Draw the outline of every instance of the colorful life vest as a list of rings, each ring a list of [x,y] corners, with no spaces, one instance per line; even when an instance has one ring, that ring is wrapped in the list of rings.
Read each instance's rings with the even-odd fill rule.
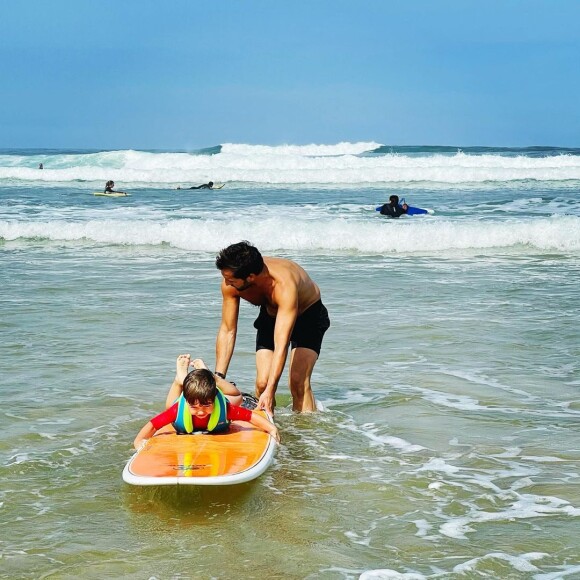
[[[207,431],[215,433],[225,431],[229,426],[229,422],[227,419],[227,400],[218,387],[213,410],[210,416],[207,428]],[[182,393],[176,402],[178,402],[177,417],[173,424],[178,434],[188,434],[194,431],[193,419],[185,398]]]

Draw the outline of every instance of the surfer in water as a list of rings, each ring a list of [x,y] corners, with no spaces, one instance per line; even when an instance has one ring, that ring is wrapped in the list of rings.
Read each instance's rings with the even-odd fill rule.
[[[207,184],[203,184],[196,186],[192,186],[188,188],[182,188],[184,189],[188,189],[192,190],[197,189],[213,189],[214,183],[213,181],[209,181]],[[182,189],[181,186],[178,186],[177,189]]]
[[[404,202],[401,206],[399,203],[399,197],[396,195],[391,195],[389,198],[389,202],[383,205],[380,210],[380,214],[390,217],[397,218],[404,214],[406,214],[408,210],[408,205]]]
[[[114,181],[110,180],[106,182],[104,193],[122,193],[124,192],[115,191],[114,189],[115,185]]]
[[[134,441],[134,449],[139,449],[143,443],[165,425],[173,424],[178,433],[191,433],[195,431],[226,432],[231,420],[242,420],[248,422],[269,434],[279,443],[280,439],[277,427],[268,420],[259,414],[230,402],[228,392],[236,392],[241,395],[234,385],[223,380],[219,389],[214,375],[199,358],[190,363],[190,355],[186,354],[178,357],[176,365],[176,376],[168,394],[166,404],[166,410],[153,418],[141,429]],[[191,364],[195,367],[191,372],[187,372]]]
[[[220,271],[223,278],[221,286],[222,298],[222,319],[216,341],[216,374],[224,379],[234,350],[237,332],[240,298],[260,307],[260,313],[253,325],[257,329],[256,344],[256,393],[259,397],[258,408],[273,413],[277,386],[285,365],[289,346],[291,346],[289,384],[293,402],[293,410],[299,412],[316,411],[316,403],[311,387],[311,376],[320,352],[323,337],[330,324],[328,312],[321,300],[320,289],[301,266],[291,260],[262,256],[259,250],[245,240],[222,249],[216,259],[216,266]]]

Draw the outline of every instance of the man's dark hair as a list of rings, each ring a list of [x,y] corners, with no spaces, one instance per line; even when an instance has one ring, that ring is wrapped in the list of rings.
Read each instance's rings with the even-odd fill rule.
[[[232,245],[221,250],[216,259],[216,267],[220,270],[228,269],[233,271],[234,278],[245,279],[251,274],[259,274],[264,269],[264,260],[259,250],[247,241],[243,241]]]
[[[391,195],[389,199],[390,201],[393,205],[397,205],[399,202],[399,197],[396,195]]]

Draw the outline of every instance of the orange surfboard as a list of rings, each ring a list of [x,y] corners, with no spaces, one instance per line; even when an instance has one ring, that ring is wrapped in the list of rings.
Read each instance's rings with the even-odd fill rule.
[[[269,466],[273,459],[276,443],[274,439],[248,422],[240,421],[232,421],[228,432],[217,434],[198,432],[188,435],[177,435],[171,425],[162,428],[139,449],[128,461],[123,472],[123,480],[127,483],[140,486],[163,485],[230,485],[249,481],[261,475]],[[260,412],[271,421],[273,420],[266,413]]]

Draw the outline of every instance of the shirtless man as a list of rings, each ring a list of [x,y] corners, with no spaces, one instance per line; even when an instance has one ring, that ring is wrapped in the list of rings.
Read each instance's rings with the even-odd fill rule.
[[[324,334],[330,325],[327,309],[322,303],[320,289],[302,268],[294,262],[286,259],[267,257],[263,258],[259,251],[246,240],[221,250],[216,260],[216,266],[222,273],[222,319],[216,342],[216,375],[225,377],[235,347],[239,310],[240,298],[260,307],[260,313],[253,326],[257,329],[256,346],[256,394],[259,398],[258,407],[273,413],[276,389],[285,365],[289,343],[291,347],[289,386],[293,401],[293,410],[299,412],[316,411],[316,405],[310,382],[314,366],[318,358]]]

